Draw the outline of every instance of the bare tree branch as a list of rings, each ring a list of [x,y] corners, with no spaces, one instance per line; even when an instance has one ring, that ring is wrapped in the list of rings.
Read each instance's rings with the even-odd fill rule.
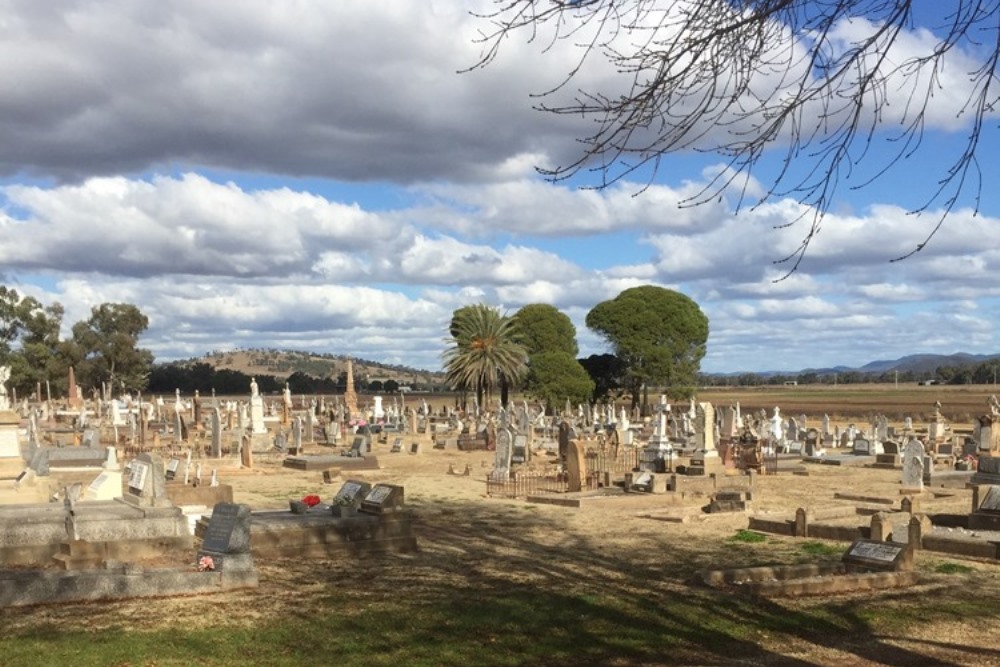
[[[542,40],[548,50],[565,39],[581,50],[566,77],[541,94],[537,109],[592,120],[593,131],[580,138],[582,150],[575,160],[540,172],[554,182],[586,172],[598,175],[598,189],[641,174],[649,185],[664,166],[664,157],[683,151],[701,151],[722,156],[728,166],[683,205],[696,205],[719,197],[738,183],[736,207],[755,206],[777,197],[794,197],[812,211],[790,225],[804,222],[805,230],[797,250],[776,262],[787,266],[789,275],[799,267],[843,181],[854,189],[874,184],[900,161],[912,157],[925,139],[935,95],[954,95],[945,78],[953,84],[958,77],[969,94],[954,120],[965,138],[955,161],[945,164],[937,188],[912,212],[921,214],[935,206],[942,208],[938,222],[923,241],[898,260],[919,253],[941,228],[963,193],[972,190],[977,211],[982,177],[976,154],[984,126],[996,111],[998,59],[1000,59],[1000,0],[963,0],[923,5],[915,0],[497,0],[493,11],[479,16],[486,27],[481,34],[481,58],[472,68],[486,67],[499,56],[503,41],[527,32],[529,41]],[[898,46],[917,24],[914,12],[935,5],[933,40],[925,52],[907,52]],[[591,64],[609,65],[619,74],[620,90],[587,90],[585,70]],[[891,146],[889,157],[881,165],[872,149],[876,141]],[[783,150],[781,166],[768,172],[763,163],[774,152]],[[748,182],[763,181],[764,193],[748,201]],[[972,70],[955,72],[960,62],[979,59]],[[582,86],[565,101],[569,87],[579,81]]]

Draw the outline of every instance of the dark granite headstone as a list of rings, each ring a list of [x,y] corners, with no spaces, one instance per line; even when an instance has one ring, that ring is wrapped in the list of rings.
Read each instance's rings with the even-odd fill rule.
[[[249,505],[229,503],[216,503],[203,538],[202,547],[198,553],[199,562],[203,556],[209,556],[214,564],[214,569],[218,571],[252,569],[253,563],[250,553],[250,539],[251,511]]]
[[[1000,513],[1000,486],[989,486],[984,498],[978,509],[980,511],[985,511],[989,512]]]
[[[371,485],[367,482],[356,480],[347,480],[333,498],[331,505],[343,505],[349,503],[357,508],[371,490]]]
[[[899,571],[912,569],[912,550],[905,544],[867,540],[856,540],[841,559],[849,570]]]
[[[863,438],[856,438],[853,443],[852,454],[857,455],[869,456],[874,454],[874,452],[871,441]]]
[[[360,511],[367,513],[381,514],[395,511],[403,508],[404,494],[404,490],[402,486],[386,484],[376,484],[367,494],[361,503]]]

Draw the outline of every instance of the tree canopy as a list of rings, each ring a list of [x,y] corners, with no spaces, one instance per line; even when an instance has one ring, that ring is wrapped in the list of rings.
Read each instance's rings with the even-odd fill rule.
[[[552,305],[537,303],[527,305],[518,310],[514,317],[517,323],[518,339],[530,357],[539,353],[562,352],[574,357],[579,351],[576,339],[576,330],[570,318]]]
[[[523,388],[527,393],[545,402],[548,411],[569,399],[573,404],[588,401],[592,398],[594,382],[575,358],[578,351],[575,327],[569,317],[551,305],[538,303],[524,306],[515,315],[519,342],[523,345],[528,356],[528,371]]]
[[[586,316],[586,325],[603,337],[626,366],[628,387],[632,397],[633,406],[639,403],[639,393],[642,385],[661,385],[673,398],[684,398],[693,395],[701,360],[706,352],[706,344],[709,332],[708,319],[694,301],[681,293],[653,285],[646,285],[625,290],[613,299],[597,304]]]
[[[545,403],[547,412],[568,400],[573,404],[590,402],[594,391],[594,382],[580,363],[573,356],[561,351],[541,352],[531,356],[526,384],[526,389],[531,395]]]
[[[83,356],[76,375],[84,381],[94,386],[106,381],[113,391],[125,391],[140,390],[146,387],[153,358],[151,351],[138,347],[139,336],[148,328],[148,318],[136,305],[120,303],[105,303],[92,308],[91,317],[73,326],[73,344]]]
[[[731,185],[743,196],[763,201],[775,196],[793,196],[812,207],[799,249],[787,258],[795,270],[843,181],[853,188],[870,185],[899,162],[926,148],[934,161],[919,211],[940,205],[943,213],[916,252],[926,244],[965,191],[972,188],[970,203],[977,207],[982,178],[977,152],[986,129],[994,125],[1000,57],[1000,1],[974,0],[941,3],[910,0],[739,0],[496,0],[494,10],[483,15],[480,67],[490,64],[516,36],[551,47],[563,40],[579,50],[562,81],[553,81],[540,94],[539,108],[560,115],[593,120],[593,131],[581,137],[579,158],[542,172],[554,179],[565,179],[583,170],[599,172],[602,186],[630,176],[653,178],[668,154],[690,150],[718,154],[729,167],[687,203],[712,200]],[[958,136],[946,145],[922,144],[929,130],[938,128]],[[751,175],[764,182],[761,194],[747,187]]]

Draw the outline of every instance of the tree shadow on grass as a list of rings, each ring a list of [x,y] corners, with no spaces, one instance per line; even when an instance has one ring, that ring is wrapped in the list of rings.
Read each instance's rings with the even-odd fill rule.
[[[514,506],[485,503],[452,503],[445,511],[425,515],[417,530],[422,550],[417,556],[380,558],[356,565],[334,567],[336,587],[384,593],[387,610],[401,598],[435,610],[436,626],[414,625],[404,641],[457,643],[480,637],[514,659],[510,664],[709,664],[825,665],[824,655],[833,650],[846,658],[888,665],[959,665],[1000,661],[1000,650],[920,642],[910,649],[889,639],[915,624],[946,618],[956,607],[941,607],[939,603],[958,603],[960,597],[938,592],[939,599],[929,600],[921,589],[803,601],[756,598],[690,585],[690,575],[706,564],[705,546],[665,538],[640,541],[627,547],[573,530],[559,513],[531,514]],[[994,592],[992,609],[980,607],[979,622],[1000,618],[1000,608]],[[730,567],[731,551],[724,545],[707,559]]]
[[[995,625],[1000,616],[1000,598],[994,585],[970,595],[976,580],[956,576],[929,596],[926,587],[873,594],[791,600],[756,598],[689,584],[695,571],[710,565],[725,567],[763,564],[781,545],[741,545],[720,538],[688,538],[684,526],[629,522],[609,510],[598,515],[609,527],[599,532],[576,527],[574,510],[540,509],[503,501],[469,502],[440,500],[413,503],[418,553],[324,559],[257,559],[262,575],[260,589],[182,600],[66,605],[48,610],[32,623],[33,610],[13,610],[16,636],[37,647],[40,656],[74,655],[74,665],[101,664],[99,651],[91,662],[79,654],[88,647],[60,644],[60,632],[91,632],[103,642],[129,642],[131,664],[181,664],[188,659],[204,664],[331,664],[468,666],[473,665],[820,665],[831,664],[936,665],[989,664],[1000,661],[1000,654],[982,633],[969,647],[910,634],[920,624],[974,620],[980,629]]]

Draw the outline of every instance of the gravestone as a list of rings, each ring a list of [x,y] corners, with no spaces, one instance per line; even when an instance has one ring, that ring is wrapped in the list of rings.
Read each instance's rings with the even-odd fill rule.
[[[390,450],[390,453],[398,453],[402,451],[402,438],[400,437],[395,438]]]
[[[21,450],[18,438],[18,432],[20,420],[16,412],[8,409],[0,409],[0,458],[4,458],[15,459],[21,457]]]
[[[504,481],[508,479],[510,475],[510,468],[512,460],[513,440],[510,430],[506,428],[498,429],[497,435],[496,450],[494,460],[494,468],[491,474],[494,479],[500,481]]]
[[[331,504],[335,506],[351,505],[355,507],[359,507],[361,503],[370,491],[372,487],[370,483],[358,480],[347,480],[333,498]]]
[[[378,483],[372,488],[361,502],[360,511],[365,513],[380,514],[395,512],[402,509],[404,500],[404,490],[402,486]]]
[[[85,498],[89,500],[111,500],[122,497],[122,473],[119,471],[105,470],[98,475],[90,484],[87,488],[85,494]]]
[[[923,444],[916,440],[910,440],[905,446],[903,450],[902,465],[902,485],[903,489],[919,491],[923,489],[924,465],[924,459],[925,453]]]
[[[350,457],[362,457],[365,440],[363,436],[355,436],[350,449],[343,454]]]
[[[558,450],[559,462],[564,465],[565,464],[570,438],[570,424],[564,420],[558,425]]]
[[[217,503],[214,508],[203,537],[202,545],[198,553],[199,563],[206,556],[212,559],[214,571],[231,571],[252,570],[254,566],[250,551],[251,523],[251,511],[249,505],[229,503]]]
[[[175,458],[170,458],[166,466],[166,470],[165,475],[166,480],[171,481],[176,478],[180,463],[180,460]]]
[[[512,453],[512,463],[528,463],[530,459],[530,451],[527,442],[527,436],[520,434],[514,437]]]
[[[913,565],[913,551],[905,544],[867,540],[856,540],[841,559],[848,572],[865,571],[896,571],[911,570]]]
[[[569,442],[567,450],[566,468],[568,483],[567,492],[577,492],[582,490],[587,474],[585,452],[585,447],[582,443],[574,439]]]
[[[210,413],[211,425],[211,456],[214,458],[221,458],[222,454],[222,439],[221,416],[218,408],[214,408]]]
[[[852,454],[858,456],[869,456],[874,455],[874,451],[872,442],[864,438],[857,438],[853,441]]]
[[[820,435],[816,428],[810,428],[806,431],[803,452],[804,456],[810,457],[817,456],[819,451],[822,447],[820,443]]]
[[[126,502],[142,507],[159,507],[172,505],[166,494],[166,478],[163,461],[159,456],[147,453],[141,453],[131,462],[127,484],[128,492],[122,497]]]

